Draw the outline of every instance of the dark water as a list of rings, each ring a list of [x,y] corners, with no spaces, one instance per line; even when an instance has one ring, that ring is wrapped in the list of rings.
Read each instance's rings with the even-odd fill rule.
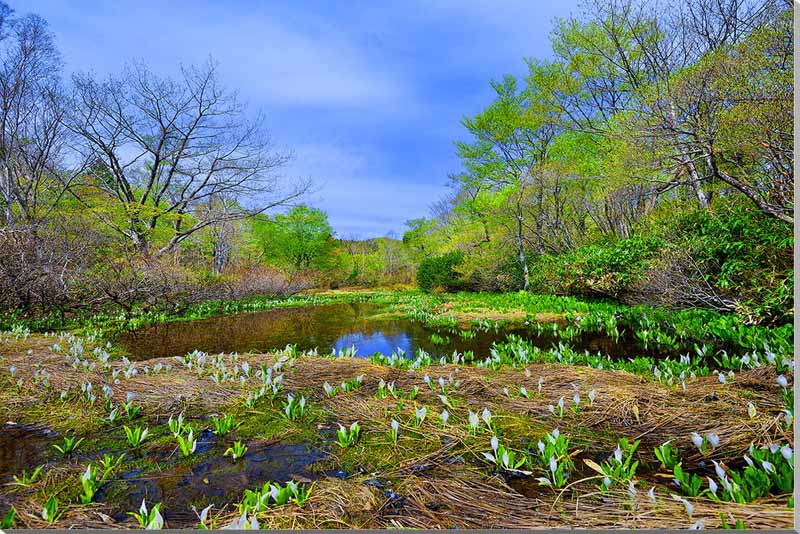
[[[5,424],[0,427],[0,484],[12,481],[13,475],[21,476],[23,469],[30,473],[45,461],[46,457],[52,453],[52,444],[58,442],[55,433],[45,428],[35,425]]]
[[[399,348],[411,355],[420,348],[437,357],[471,350],[478,359],[489,355],[493,342],[504,340],[508,334],[516,334],[533,341],[540,347],[548,349],[559,340],[546,333],[538,334],[525,328],[515,327],[489,332],[473,330],[475,337],[464,339],[456,332],[442,331],[437,333],[447,339],[445,343],[435,344],[430,337],[437,331],[410,320],[386,315],[390,308],[370,303],[354,303],[277,309],[262,312],[231,315],[193,321],[161,324],[124,335],[120,340],[134,359],[144,360],[149,358],[182,355],[195,350],[211,353],[228,352],[262,352],[295,344],[299,350],[317,349],[323,354],[356,346],[358,356],[368,357],[376,353],[388,355]],[[622,357],[645,353],[633,343],[622,340],[616,341],[602,334],[584,333],[567,341],[575,350],[586,350]]]
[[[108,502],[113,507],[112,516],[119,521],[127,519],[127,511],[138,510],[143,498],[148,504],[162,502],[162,513],[170,527],[194,527],[198,521],[191,507],[195,506],[198,511],[213,503],[216,513],[226,504],[239,502],[245,489],[260,489],[267,482],[285,483],[290,480],[308,484],[319,475],[309,469],[311,465],[325,458],[328,453],[321,448],[303,443],[280,443],[270,444],[248,443],[248,452],[234,464],[229,457],[223,457],[223,449],[228,443],[213,444],[214,438],[209,433],[200,438],[197,454],[201,454],[201,450],[212,450],[208,456],[197,463],[191,464],[174,457],[175,466],[156,473],[129,472],[104,486],[95,497],[98,502]]]

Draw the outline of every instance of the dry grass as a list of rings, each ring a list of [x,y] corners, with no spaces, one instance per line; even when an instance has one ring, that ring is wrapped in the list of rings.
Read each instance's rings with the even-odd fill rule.
[[[690,432],[717,432],[722,442],[709,458],[736,463],[750,444],[792,440],[794,435],[780,424],[782,403],[772,369],[739,372],[734,382],[723,386],[713,376],[688,382],[686,391],[662,386],[630,373],[561,365],[531,364],[527,373],[507,368],[497,371],[451,365],[433,366],[417,371],[399,370],[352,358],[299,357],[285,374],[286,389],[306,392],[337,423],[361,422],[364,432],[362,453],[384,455],[370,464],[380,466],[378,471],[342,479],[325,477],[316,482],[312,498],[305,507],[286,506],[258,516],[263,528],[565,528],[686,528],[703,518],[706,528],[721,528],[720,514],[744,521],[748,528],[791,528],[793,515],[783,499],[767,499],[750,505],[718,504],[706,499],[691,499],[695,513],[688,517],[684,504],[674,499],[668,479],[656,476],[655,467],[641,472],[637,497],[623,493],[595,494],[594,481],[573,482],[572,490],[561,493],[493,475],[478,459],[488,443],[489,435],[470,437],[465,424],[468,410],[491,409],[506,439],[528,439],[556,426],[571,437],[578,465],[580,454],[608,453],[622,436],[643,441],[638,453],[653,465],[652,448],[670,439],[680,447],[691,464],[702,458],[689,441]],[[127,392],[134,392],[147,417],[162,417],[189,407],[201,413],[214,413],[243,399],[248,389],[234,383],[216,384],[176,364],[171,371],[156,375],[140,374],[114,387],[115,402],[123,401]],[[52,391],[78,388],[88,379],[98,388],[109,381],[108,371],[74,370],[61,355],[48,351],[55,339],[32,335],[27,341],[10,339],[0,344],[2,376],[11,364],[27,382],[38,367],[48,369]],[[37,405],[54,401],[35,388],[24,387],[20,392],[5,388],[0,395],[0,414],[8,420],[23,419]],[[71,505],[57,527],[127,528],[131,522],[117,523],[106,515],[102,503],[88,506]],[[26,528],[50,527],[39,516],[42,502],[30,495],[0,491],[0,502],[12,502],[19,511],[19,523]],[[457,379],[461,385],[450,394],[457,404],[446,427],[436,423],[443,404],[421,379],[425,373],[435,382],[441,377]],[[421,394],[398,415],[394,398],[379,400],[374,397],[380,378],[407,392],[418,385]],[[363,388],[327,399],[320,386],[325,382],[335,385],[361,374],[365,375]],[[547,408],[563,396],[568,404],[576,390],[584,400],[581,411],[556,419]],[[409,427],[413,405],[428,405],[429,417],[420,433]],[[392,447],[386,436],[392,417],[403,417],[400,442]],[[274,355],[240,355],[254,367],[275,362]],[[540,397],[529,399],[514,395],[521,385],[536,393],[539,377],[544,379]],[[220,527],[236,518],[230,506],[218,519]],[[657,485],[658,502],[652,503],[644,493],[653,484]],[[75,423],[54,419],[44,423],[62,430]],[[748,400],[758,405],[758,415],[751,419],[746,414]],[[597,393],[593,405],[584,404],[591,388]],[[174,363],[171,359],[154,359],[147,365]],[[502,393],[505,386],[513,396]]]

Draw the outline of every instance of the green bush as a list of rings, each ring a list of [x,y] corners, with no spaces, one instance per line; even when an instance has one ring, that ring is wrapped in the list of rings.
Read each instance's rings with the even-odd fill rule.
[[[605,239],[596,243],[580,247],[571,252],[558,255],[544,255],[533,259],[530,269],[531,291],[586,296],[596,296],[617,298],[622,294],[644,275],[650,262],[664,245],[660,238],[637,235],[628,239]]]
[[[451,252],[438,256],[434,256],[423,259],[420,263],[417,273],[417,283],[421,290],[430,291],[437,289],[441,289],[447,291],[456,291],[463,288],[463,284],[458,273],[455,268],[462,264],[464,260],[463,254],[459,252]]]
[[[740,312],[760,322],[782,323],[792,320],[793,278],[793,237],[790,225],[761,213],[741,199],[721,198],[711,206],[711,210],[696,210],[669,223],[665,231],[676,237],[676,245],[688,251],[702,271],[707,282],[720,291],[730,295],[740,303]]]

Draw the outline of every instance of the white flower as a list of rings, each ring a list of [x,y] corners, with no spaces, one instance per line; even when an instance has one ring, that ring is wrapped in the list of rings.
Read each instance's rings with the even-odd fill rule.
[[[724,470],[717,461],[713,460],[712,461],[713,465],[714,463],[716,473],[717,475],[720,479],[724,479],[726,478],[726,474]]]
[[[520,388],[520,394],[525,397],[527,398],[528,397],[528,393],[527,389],[523,386],[521,387]]]
[[[537,446],[537,447],[540,452],[540,454],[543,454],[545,449],[545,445],[542,441],[538,441]]]
[[[468,415],[469,425],[474,428],[477,428],[479,421],[478,414],[470,410]]]
[[[618,446],[614,451],[613,455],[616,462],[620,464],[622,463],[622,451],[620,447]]]
[[[492,416],[491,412],[486,408],[483,409],[482,416],[481,416],[486,425],[490,427],[491,426]]]
[[[783,375],[782,374],[777,377],[777,381],[778,385],[784,388],[788,388],[788,383],[787,378]]]
[[[443,410],[440,416],[443,423],[447,424],[449,417],[449,413],[447,410]]]
[[[694,509],[693,505],[687,500],[679,497],[679,501],[683,503],[685,507],[686,511],[689,516],[693,516]]]
[[[701,449],[703,444],[703,438],[696,432],[692,432],[691,436],[692,442],[698,449]]]
[[[717,493],[718,486],[714,481],[714,480],[709,477],[707,477],[709,485],[709,489],[714,496],[716,496],[716,491]]]
[[[424,420],[427,414],[427,408],[423,406],[422,408],[419,408],[415,410],[415,414],[420,423]]]
[[[780,452],[781,454],[786,460],[791,462],[793,455],[793,450],[787,443],[780,448]]]
[[[719,445],[719,436],[713,433],[706,436],[706,440],[711,444],[712,448],[717,448]]]
[[[128,402],[132,401],[135,397],[137,395],[133,394],[135,393],[129,392],[126,395],[126,401]]]
[[[579,405],[581,400],[580,395],[576,393],[573,397],[573,401],[576,406]]]
[[[491,447],[493,451],[497,452],[499,445],[499,441],[497,437],[493,436],[490,441]]]
[[[775,469],[774,467],[770,462],[766,461],[762,461],[761,463],[764,470],[769,473],[775,473]]]
[[[611,480],[607,475],[603,480],[603,484],[604,484],[606,488],[609,488],[611,484]]]
[[[655,492],[655,486],[652,486],[650,490],[648,491],[647,495],[650,500],[654,502],[656,501]]]
[[[593,389],[588,393],[588,397],[590,401],[590,404],[594,404],[592,403],[594,402],[596,397],[596,393],[594,389]]]
[[[554,457],[551,457],[549,461],[549,466],[550,470],[554,475],[558,468],[558,465]]]
[[[757,412],[755,405],[751,402],[748,402],[747,411],[748,415],[750,418],[754,418],[756,416]]]
[[[689,527],[689,530],[704,530],[705,528],[705,519],[701,519],[697,521],[694,524]]]

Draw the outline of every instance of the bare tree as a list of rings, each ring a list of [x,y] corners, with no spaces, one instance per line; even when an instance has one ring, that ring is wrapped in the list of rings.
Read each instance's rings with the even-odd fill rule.
[[[290,155],[274,149],[264,130],[262,116],[248,121],[245,108],[235,94],[224,90],[219,83],[216,65],[210,61],[200,67],[183,68],[179,80],[164,79],[154,74],[142,64],[132,64],[120,76],[101,83],[89,75],[74,76],[75,90],[69,126],[80,138],[79,151],[91,170],[80,183],[70,188],[70,192],[104,223],[130,241],[142,256],[161,256],[198,231],[211,225],[246,218],[290,202],[309,189],[306,181],[287,188],[276,172],[288,161]],[[104,210],[94,202],[97,197],[114,201],[117,211]],[[226,209],[209,209],[209,204],[225,198]],[[157,240],[155,231],[165,229],[167,237]]]
[[[60,58],[45,20],[32,14],[15,19],[6,4],[0,2],[0,205],[3,221],[8,225],[36,223],[42,220],[58,203],[69,180],[62,175],[59,165],[67,131],[63,127],[64,105],[59,76]]]
[[[563,85],[554,92],[554,98],[578,128],[608,136],[621,134],[631,145],[632,164],[639,169],[638,178],[658,183],[659,191],[680,186],[689,186],[702,208],[710,202],[709,182],[718,180],[745,194],[766,214],[791,222],[791,198],[788,192],[794,177],[787,173],[791,138],[786,129],[791,93],[791,8],[779,0],[705,0],[668,2],[621,0],[590,0],[587,4],[585,24],[574,20],[564,23],[556,33],[555,50],[562,59]],[[765,136],[760,150],[754,150],[743,158],[741,152],[719,142],[733,131],[742,131],[741,125],[728,119],[737,105],[744,115],[754,117],[761,122],[748,130],[748,136]],[[752,105],[749,113],[744,103]]]

